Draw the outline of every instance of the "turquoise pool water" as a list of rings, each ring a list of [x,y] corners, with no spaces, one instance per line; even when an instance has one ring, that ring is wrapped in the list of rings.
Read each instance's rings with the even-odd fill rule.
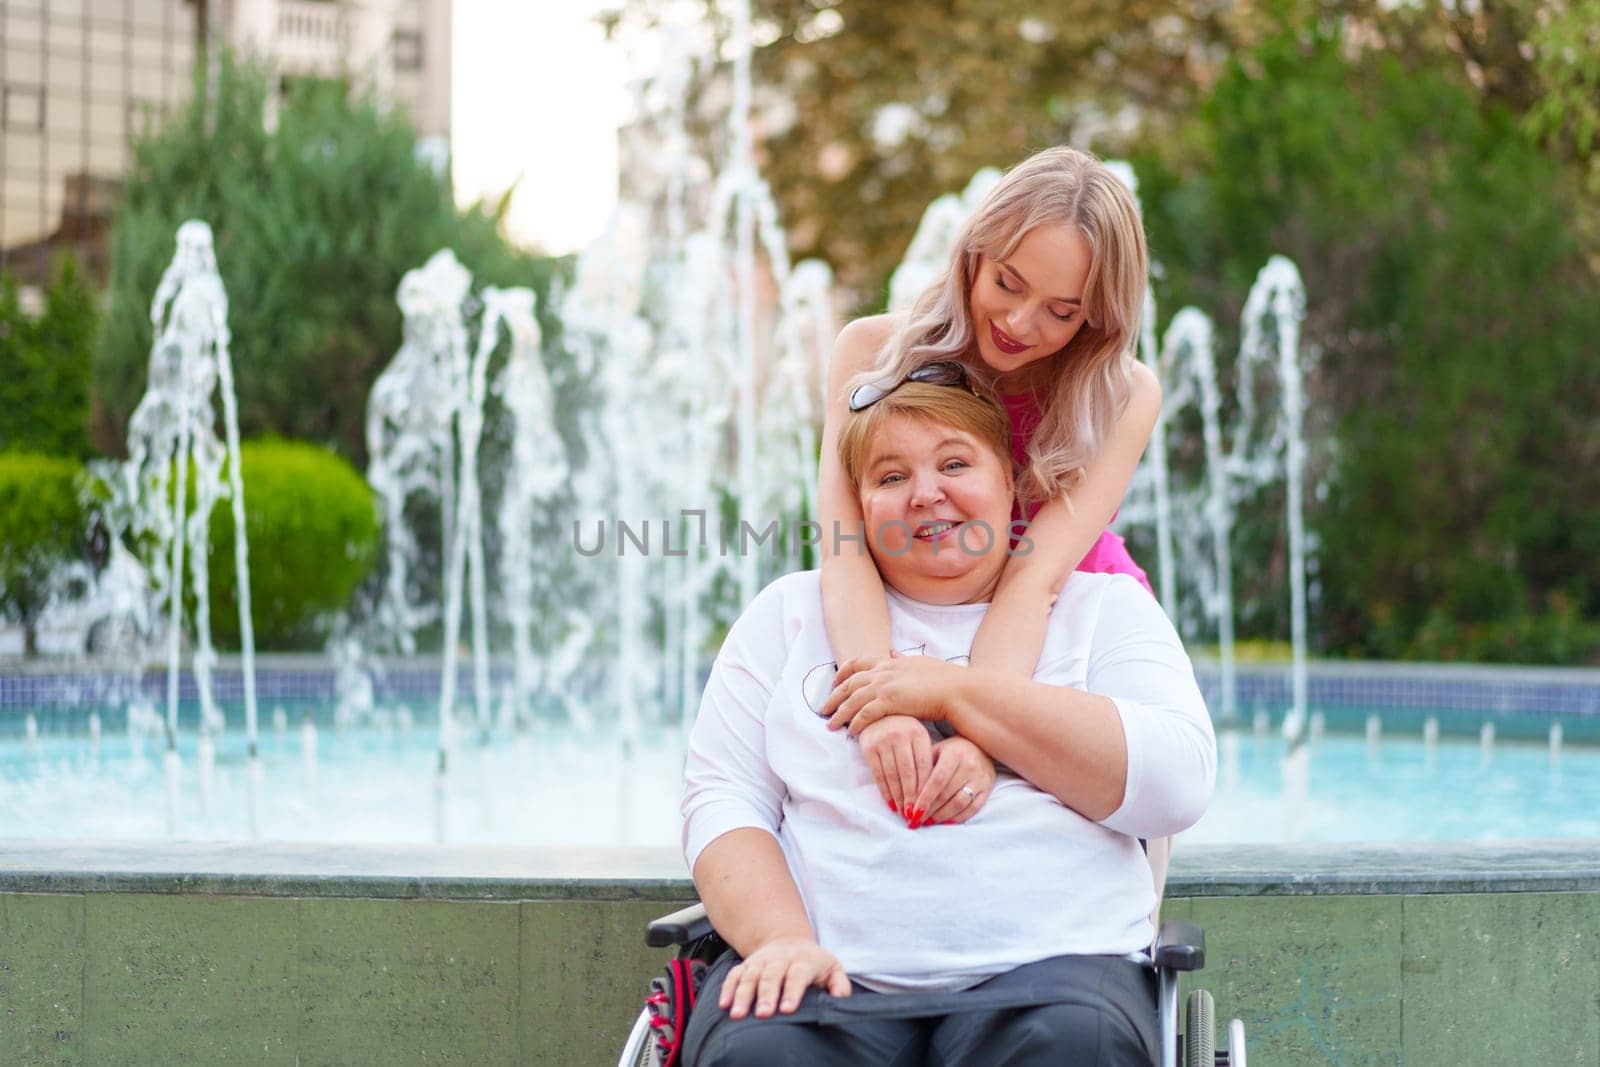
[[[1184,835],[1186,840],[1222,843],[1493,840],[1556,837],[1600,837],[1600,747],[1569,745],[1554,759],[1547,744],[1501,741],[1486,751],[1479,743],[1450,739],[1430,748],[1420,737],[1386,736],[1374,746],[1361,737],[1330,735],[1309,744],[1304,806],[1294,810],[1292,778],[1284,769],[1285,744],[1280,737],[1223,732],[1220,736],[1218,785],[1206,817]]]
[[[536,845],[677,844],[682,753],[670,730],[626,753],[615,738],[548,724],[482,748],[468,739],[453,753],[453,773],[442,788],[437,777],[437,737],[429,728],[319,729],[312,762],[298,724],[262,733],[261,837],[289,841],[504,843]],[[1388,735],[1373,746],[1363,737],[1331,734],[1308,744],[1302,791],[1284,765],[1285,744],[1277,733],[1220,732],[1219,775],[1211,809],[1185,840],[1215,842],[1490,840],[1545,837],[1600,837],[1600,747],[1570,744],[1555,758],[1546,744],[1503,741],[1486,750],[1477,743],[1445,739],[1430,749],[1420,737]],[[85,736],[0,741],[0,837],[141,839],[168,837],[169,794],[159,739],[131,742],[125,731],[106,732],[96,756]],[[249,788],[243,735],[231,732],[222,739],[207,800],[191,732],[181,736],[176,838],[249,840]]]

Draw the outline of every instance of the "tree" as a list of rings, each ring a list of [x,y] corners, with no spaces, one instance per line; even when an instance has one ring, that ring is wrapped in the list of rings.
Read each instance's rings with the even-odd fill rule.
[[[1232,324],[1254,270],[1274,251],[1293,257],[1306,277],[1310,308],[1303,339],[1323,352],[1312,401],[1326,439],[1335,443],[1330,495],[1315,517],[1322,536],[1324,645],[1330,649],[1390,656],[1593,661],[1600,653],[1593,627],[1584,638],[1579,621],[1600,611],[1600,441],[1592,417],[1600,402],[1600,367],[1592,358],[1592,339],[1600,329],[1600,284],[1569,224],[1579,199],[1572,173],[1540,152],[1509,107],[1488,103],[1450,67],[1408,65],[1389,52],[1352,50],[1340,32],[1290,31],[1233,60],[1178,146],[1152,143],[1138,157],[1152,242],[1165,266],[1160,305],[1167,312],[1192,302]],[[1544,632],[1534,620],[1569,617],[1540,648],[1519,635]],[[1257,624],[1270,632],[1282,625],[1267,612]]]
[[[416,135],[407,118],[335,81],[294,85],[267,126],[268,81],[261,68],[224,52],[214,59],[214,83],[198,73],[190,106],[136,143],[124,204],[114,225],[111,307],[94,368],[94,441],[106,453],[120,453],[127,419],[144,388],[151,340],[148,305],[174,249],[174,231],[186,218],[204,218],[215,230],[218,264],[230,297],[230,325],[242,430],[246,435],[276,433],[331,445],[359,467],[365,465],[364,418],[368,390],[401,341],[401,320],[394,296],[401,275],[442,247],[452,248],[482,284],[529,285],[545,296],[554,264],[513,250],[500,234],[503,204],[458,213],[451,200],[448,178],[416,155]],[[559,333],[554,318],[546,318],[547,336]]]
[[[1415,65],[1440,62],[1458,68],[1485,107],[1509,112],[1550,155],[1571,165],[1582,185],[1572,222],[1592,261],[1600,268],[1600,103],[1600,0],[1443,0],[1439,3],[1391,6],[1368,21],[1366,29],[1377,45]]]
[[[53,281],[45,293],[43,311],[36,319],[23,311],[16,285],[8,278],[0,278],[0,451],[24,451],[81,458],[88,454],[89,370],[99,318],[96,297],[71,256],[63,256]]]

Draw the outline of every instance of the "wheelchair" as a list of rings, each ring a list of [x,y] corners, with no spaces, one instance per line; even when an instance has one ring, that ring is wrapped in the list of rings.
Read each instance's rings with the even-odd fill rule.
[[[1179,1032],[1178,973],[1196,971],[1204,967],[1205,953],[1204,931],[1196,924],[1183,920],[1162,921],[1151,961],[1158,973],[1158,1012],[1160,1043],[1160,1067],[1247,1067],[1245,1032],[1242,1022],[1235,1018],[1228,1024],[1229,1050],[1215,1050],[1215,1013],[1212,995],[1204,989],[1193,989],[1186,1000],[1183,1032]],[[679,947],[678,959],[712,962],[728,947],[712,927],[703,904],[697,903],[648,923],[645,942],[651,948]],[[618,1067],[658,1067],[663,1062],[650,1009],[646,1006],[635,1021],[618,1062]]]

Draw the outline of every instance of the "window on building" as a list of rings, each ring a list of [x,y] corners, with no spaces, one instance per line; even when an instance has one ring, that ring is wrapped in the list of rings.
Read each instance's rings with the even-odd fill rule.
[[[42,86],[32,85],[6,84],[0,94],[0,120],[5,130],[24,131],[43,131],[45,123],[45,94]]]
[[[415,71],[423,68],[423,45],[421,31],[413,29],[396,29],[393,35],[394,65],[396,70]]]

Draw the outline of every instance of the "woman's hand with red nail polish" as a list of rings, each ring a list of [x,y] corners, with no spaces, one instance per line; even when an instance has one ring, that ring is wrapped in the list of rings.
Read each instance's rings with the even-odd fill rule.
[[[894,715],[879,720],[863,731],[860,737],[861,750],[881,794],[894,811],[909,821],[915,806],[913,802],[932,768],[932,744],[926,725],[907,716]]]

